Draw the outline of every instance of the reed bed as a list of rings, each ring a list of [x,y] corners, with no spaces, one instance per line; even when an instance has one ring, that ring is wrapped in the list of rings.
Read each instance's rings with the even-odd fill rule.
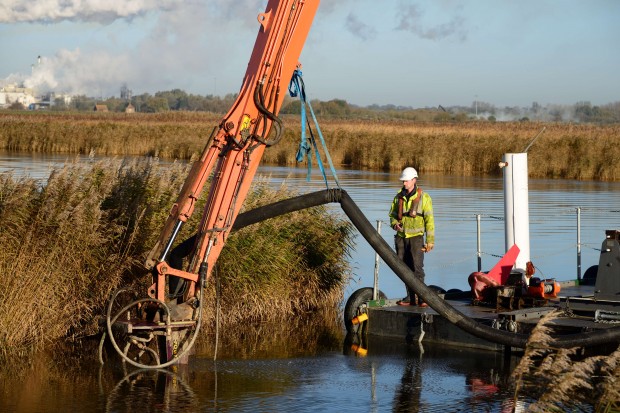
[[[557,349],[550,347],[552,329],[548,323],[559,315],[557,311],[545,315],[533,330],[527,344],[524,355],[512,374],[515,385],[515,406],[519,398],[530,400],[527,411],[537,412],[564,411],[584,411],[584,406],[593,405],[597,412],[615,411],[620,405],[620,347],[605,355],[581,355],[581,348]]]
[[[500,174],[498,163],[506,152],[522,152],[544,128],[543,132],[529,149],[529,173],[532,178],[556,178],[611,181],[620,181],[620,164],[614,161],[620,157],[620,124],[607,125],[527,122],[470,122],[448,123],[418,122],[403,120],[318,120],[334,163],[338,166],[372,170],[397,171],[407,165],[413,165],[422,172],[436,172],[450,174]],[[58,114],[53,113],[39,114],[30,113],[0,112],[0,149],[12,151],[82,154],[94,154],[104,156],[124,156],[128,155],[155,156],[171,159],[189,159],[201,152],[213,129],[221,121],[221,115],[192,112],[173,112],[153,114],[92,113]],[[284,114],[285,136],[281,143],[268,149],[263,158],[263,163],[294,166],[300,138],[299,117]],[[313,130],[314,135],[318,141],[317,131]]]
[[[43,185],[31,178],[17,178],[9,174],[0,174],[0,280],[0,361],[12,356],[28,356],[34,351],[49,348],[60,343],[98,335],[100,322],[111,293],[121,287],[134,288],[144,296],[151,279],[142,266],[145,255],[154,243],[188,172],[188,165],[175,164],[165,167],[151,159],[126,163],[115,159],[99,162],[74,162],[54,171]],[[218,263],[217,273],[221,286],[221,305],[225,326],[282,319],[337,307],[343,298],[343,288],[350,276],[346,256],[350,247],[351,228],[349,223],[328,213],[323,207],[248,227],[231,235]],[[259,181],[249,196],[245,208],[271,202],[292,192],[283,187],[277,191],[270,190],[267,181]],[[215,306],[208,305],[205,316],[207,327],[215,324]],[[213,304],[216,298],[215,283],[210,283],[206,292],[207,299]],[[188,237],[199,214],[195,215],[182,234]]]

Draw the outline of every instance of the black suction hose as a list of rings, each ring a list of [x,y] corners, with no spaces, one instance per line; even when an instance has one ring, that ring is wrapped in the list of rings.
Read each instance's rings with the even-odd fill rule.
[[[251,210],[239,215],[233,226],[233,230],[284,214],[332,202],[339,202],[344,212],[366,240],[401,280],[436,311],[450,322],[465,331],[479,338],[496,343],[519,348],[525,348],[528,339],[528,335],[513,333],[493,328],[477,322],[466,316],[450,305],[422,282],[416,279],[413,273],[405,263],[400,259],[368,220],[346,191],[339,189],[329,189],[295,197]],[[598,345],[620,342],[620,328],[610,328],[584,333],[570,334],[554,337],[550,345],[554,347],[567,348]]]

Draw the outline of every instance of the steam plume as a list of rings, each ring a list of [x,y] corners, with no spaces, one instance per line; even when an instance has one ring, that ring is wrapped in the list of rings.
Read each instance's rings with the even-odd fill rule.
[[[397,26],[397,30],[402,30],[410,32],[424,39],[433,40],[437,40],[455,36],[459,41],[464,41],[467,36],[464,19],[453,11],[448,15],[452,16],[448,22],[430,26],[424,24],[424,13],[416,4],[408,4],[401,7],[401,13],[399,16],[399,22]]]
[[[347,17],[345,26],[349,32],[350,32],[363,40],[368,40],[374,38],[376,35],[376,31],[374,28],[363,22],[355,15],[351,12]]]
[[[120,18],[130,19],[152,11],[163,10],[169,10],[184,3],[183,0],[84,0],[38,0],[34,1],[20,0],[3,0],[0,4],[0,23],[17,23],[21,22],[36,23],[54,23],[66,20],[75,21],[97,22],[105,24]]]

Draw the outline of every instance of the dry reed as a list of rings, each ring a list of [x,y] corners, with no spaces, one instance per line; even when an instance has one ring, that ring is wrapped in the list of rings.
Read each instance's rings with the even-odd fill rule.
[[[595,405],[605,411],[606,406],[618,405],[620,401],[620,347],[609,355],[580,356],[580,348],[556,349],[550,347],[551,331],[550,321],[558,317],[558,312],[554,311],[544,316],[533,329],[523,356],[512,374],[515,385],[515,406],[520,397],[531,401],[527,411],[538,412],[577,410],[584,406]]]
[[[98,334],[100,321],[111,292],[122,286],[130,286],[145,295],[150,280],[142,266],[145,254],[153,244],[187,174],[188,166],[179,164],[163,167],[153,160],[127,163],[111,161],[68,164],[52,173],[44,185],[28,178],[16,178],[9,174],[0,174],[0,279],[0,360],[11,355],[29,355],[33,351],[51,347],[57,343]],[[218,273],[224,286],[223,308],[227,325],[283,318],[325,308],[336,308],[341,301],[343,288],[349,276],[345,256],[349,249],[350,225],[320,208],[299,212],[287,218],[252,226],[231,235],[219,261]],[[258,205],[286,195],[288,190],[270,191],[266,182],[261,182],[250,195],[247,205]],[[206,325],[214,325],[214,308],[210,305],[206,315]],[[215,290],[211,282],[206,295],[214,303]],[[192,232],[191,223],[186,226],[186,235]]]
[[[546,128],[529,150],[529,173],[532,178],[558,178],[612,181],[620,181],[620,164],[614,161],[620,157],[620,125],[606,125],[527,122],[471,122],[449,123],[418,122],[403,120],[319,120],[328,148],[336,165],[361,169],[396,171],[407,165],[413,165],[423,172],[440,172],[448,174],[499,174],[498,163],[506,152],[522,152],[541,131]],[[0,112],[0,149],[14,151],[83,154],[93,153],[103,156],[143,155],[174,159],[187,159],[201,152],[213,128],[220,120],[219,115],[193,112],[174,112],[154,114],[96,114],[92,113],[74,114],[50,113],[44,114]],[[281,143],[266,151],[262,162],[270,164],[295,165],[295,155],[299,144],[300,126],[298,117],[284,114],[285,135]]]

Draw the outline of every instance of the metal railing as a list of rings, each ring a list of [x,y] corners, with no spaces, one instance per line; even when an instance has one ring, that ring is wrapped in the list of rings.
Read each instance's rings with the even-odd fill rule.
[[[582,277],[582,246],[587,245],[582,243],[581,236],[581,228],[582,224],[581,219],[582,207],[578,207],[574,209],[576,216],[576,252],[577,264],[576,268],[577,276],[577,280],[581,281]],[[482,271],[482,255],[486,254],[499,257],[493,254],[489,254],[482,251],[482,236],[481,223],[483,214],[475,214],[476,224],[476,231],[477,245],[476,254],[478,271]],[[374,279],[373,290],[373,300],[377,300],[378,298],[379,269],[381,260],[377,252],[375,255]],[[377,230],[380,235],[381,233],[383,220],[377,220]],[[504,221],[503,217],[488,215],[485,216],[489,218]],[[620,210],[605,210],[603,212],[620,213]],[[600,249],[591,247],[592,249],[600,251]]]
[[[577,265],[576,269],[577,273],[577,280],[581,281],[582,277],[582,252],[581,231],[581,214],[582,208],[578,206],[575,210],[576,214],[576,253]],[[483,253],[481,247],[481,214],[476,214],[477,230],[477,249],[476,256],[477,254],[478,271],[482,271],[482,257],[481,259]],[[503,218],[492,216],[489,217],[496,219],[503,220]],[[609,211],[612,212],[617,212],[615,211]]]

